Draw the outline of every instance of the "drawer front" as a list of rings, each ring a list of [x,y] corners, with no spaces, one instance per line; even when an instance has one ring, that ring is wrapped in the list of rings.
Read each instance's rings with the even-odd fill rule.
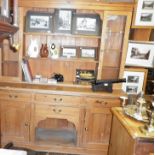
[[[9,100],[13,100],[26,101],[30,101],[30,100],[32,96],[31,94],[24,93],[12,91],[0,91],[0,99],[6,100],[4,99]]]
[[[116,98],[112,99],[108,99],[96,98],[88,98],[84,99],[86,100],[86,105],[91,106],[101,106],[107,108],[120,106],[120,100]]]
[[[59,105],[63,105],[64,102],[66,104],[64,105],[70,106],[68,105],[72,106],[76,105],[76,106],[80,104],[82,99],[82,98],[74,96],[70,96],[56,95],[40,94],[36,94],[35,97],[35,101],[38,101],[35,103],[44,102],[53,103]]]
[[[79,113],[79,109],[77,108],[66,107],[60,106],[44,105],[40,104],[36,104],[35,107],[35,113],[36,115],[47,116],[52,116],[57,114],[60,115],[71,115],[75,116],[74,115]]]

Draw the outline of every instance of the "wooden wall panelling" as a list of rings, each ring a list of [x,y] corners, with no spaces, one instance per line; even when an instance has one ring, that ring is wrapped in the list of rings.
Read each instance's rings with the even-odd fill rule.
[[[130,34],[130,40],[141,41],[149,41],[150,40],[151,32],[152,34],[152,29],[150,28],[146,29],[148,28],[142,28],[144,29],[140,28],[142,29],[134,28],[136,29],[131,29]]]

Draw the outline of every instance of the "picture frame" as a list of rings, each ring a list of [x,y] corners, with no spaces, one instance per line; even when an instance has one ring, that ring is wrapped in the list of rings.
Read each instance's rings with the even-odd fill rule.
[[[73,14],[74,10],[66,9],[57,9],[56,8],[55,13],[54,17],[55,15],[54,26],[54,32],[59,33],[71,33],[72,29],[72,24]]]
[[[52,32],[53,26],[53,15],[52,13],[42,12],[32,11],[28,11],[26,17],[26,32],[48,32],[48,33]]]
[[[9,18],[10,14],[10,6],[9,8],[10,4],[10,0],[2,0],[0,1],[1,3],[1,15],[5,17]]]
[[[141,92],[142,91],[146,92],[145,91],[146,83],[148,70],[147,69],[139,68],[126,68],[124,72],[123,78],[126,78],[126,83],[123,83],[122,86],[123,91],[124,91],[128,94],[137,94]]]
[[[93,35],[100,36],[101,22],[99,15],[95,14],[74,14],[73,17],[73,24],[72,33],[75,34],[89,35]]]
[[[135,18],[135,26],[154,26],[154,0],[139,0],[137,3],[137,8]]]
[[[130,41],[128,45],[128,48],[126,60],[126,66],[135,66],[146,67],[150,68],[148,67],[153,67],[154,51],[154,46],[153,42],[146,42]]]
[[[91,59],[96,60],[97,58],[97,49],[93,47],[80,47],[80,58]]]
[[[77,58],[77,48],[73,46],[62,46],[60,52],[60,57],[67,58]]]

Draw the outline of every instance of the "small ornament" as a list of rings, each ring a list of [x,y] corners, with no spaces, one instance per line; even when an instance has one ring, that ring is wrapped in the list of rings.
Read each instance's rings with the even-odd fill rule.
[[[54,43],[52,43],[49,49],[50,49],[50,54],[51,58],[55,59],[59,57],[59,53],[57,48],[56,47]]]
[[[40,49],[40,56],[43,57],[48,57],[48,53],[49,55],[47,44],[42,44],[41,48]]]
[[[28,52],[27,52],[29,57],[35,58],[38,57],[39,53],[39,50],[38,45],[36,40],[31,40],[31,42],[28,48]]]

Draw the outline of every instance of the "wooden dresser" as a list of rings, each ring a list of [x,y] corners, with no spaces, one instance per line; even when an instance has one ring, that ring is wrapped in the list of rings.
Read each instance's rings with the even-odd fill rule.
[[[60,85],[53,86],[49,85],[43,85],[23,83],[14,83],[0,82],[0,96],[1,118],[1,141],[2,147],[9,142],[13,142],[15,146],[28,148],[39,151],[52,152],[69,153],[78,154],[101,155],[107,155],[109,144],[110,133],[111,127],[111,123],[112,115],[110,111],[111,107],[120,106],[120,95],[123,95],[123,92],[119,90],[114,90],[113,93],[107,93],[99,92],[101,93],[92,92],[91,88],[75,87],[67,87]],[[56,138],[57,133],[60,137]],[[53,134],[54,137],[49,137]],[[70,139],[67,137],[71,137]]]
[[[146,135],[139,130],[139,127],[144,125],[143,123],[136,121],[124,115],[122,109],[123,108],[112,108],[113,117],[112,126],[111,137],[109,151],[109,155],[150,155],[148,154],[154,152],[154,135]]]

